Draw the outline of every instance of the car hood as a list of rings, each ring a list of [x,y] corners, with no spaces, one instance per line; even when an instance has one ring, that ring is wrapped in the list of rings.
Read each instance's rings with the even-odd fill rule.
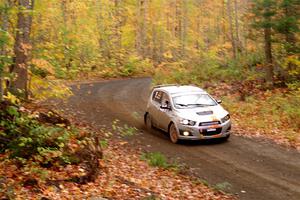
[[[199,107],[193,108],[179,109],[178,108],[176,112],[179,117],[182,118],[191,120],[196,121],[203,122],[214,121],[219,120],[227,115],[228,113],[221,105],[217,105],[215,106]]]

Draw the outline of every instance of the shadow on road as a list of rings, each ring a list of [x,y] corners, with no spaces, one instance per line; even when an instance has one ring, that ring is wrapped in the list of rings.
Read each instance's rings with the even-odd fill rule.
[[[207,146],[212,145],[210,146],[217,145],[221,145],[230,142],[230,138],[229,141],[225,141],[224,139],[220,138],[214,138],[216,139],[202,140],[180,140],[177,145],[182,145],[187,147],[190,146]],[[150,134],[161,139],[166,140],[171,143],[171,142],[167,133],[159,129],[155,128],[150,131],[145,128],[142,129],[144,134]]]

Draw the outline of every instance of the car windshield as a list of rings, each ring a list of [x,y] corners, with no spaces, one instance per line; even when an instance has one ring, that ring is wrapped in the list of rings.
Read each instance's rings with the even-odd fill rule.
[[[186,95],[182,95],[173,97],[173,102],[176,108],[187,108],[200,107],[209,106],[213,106],[217,105],[215,101],[207,94],[184,94]]]

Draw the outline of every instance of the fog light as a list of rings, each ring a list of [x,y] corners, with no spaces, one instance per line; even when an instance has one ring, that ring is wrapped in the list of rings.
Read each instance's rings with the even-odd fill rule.
[[[189,136],[189,132],[188,131],[184,131],[183,134],[185,136]]]

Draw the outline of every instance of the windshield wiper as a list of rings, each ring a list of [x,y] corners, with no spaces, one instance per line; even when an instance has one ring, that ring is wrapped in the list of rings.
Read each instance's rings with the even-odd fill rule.
[[[200,107],[205,106],[214,106],[210,104],[186,104],[187,106],[191,105],[192,106],[202,106]]]
[[[178,103],[176,105],[182,106],[186,106],[185,107],[189,105],[185,104],[182,104]]]
[[[214,106],[210,104],[184,104],[178,103],[175,105],[178,105],[182,107],[194,106],[198,107],[197,106],[201,107],[210,106]]]

